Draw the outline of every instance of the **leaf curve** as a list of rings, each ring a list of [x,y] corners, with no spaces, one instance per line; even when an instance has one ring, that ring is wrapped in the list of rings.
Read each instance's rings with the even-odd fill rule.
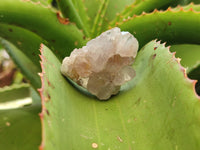
[[[47,42],[42,39],[34,33],[24,29],[23,28],[11,25],[5,24],[0,23],[0,37],[1,37],[15,45],[18,49],[19,49],[39,68],[40,68],[39,59],[40,61],[38,54],[39,56],[39,52],[38,50],[40,46],[41,43],[46,43],[47,45]]]
[[[77,1],[69,0],[57,0],[57,3],[64,17],[70,18],[69,19],[69,21],[75,22],[80,29],[82,29],[86,36],[89,36],[89,22],[88,24],[89,18],[86,13],[86,8],[85,8],[83,3],[85,3],[81,0],[75,0]]]
[[[4,88],[0,88],[0,96],[1,98],[0,103],[5,102],[13,101],[17,99],[23,99],[24,97],[28,97],[29,95],[29,85],[27,84],[18,84],[20,85],[16,84],[15,86],[15,84],[11,86],[5,86]]]
[[[39,144],[41,137],[41,125],[39,119],[38,113],[40,110],[40,105],[33,105],[31,106],[17,109],[7,110],[0,110],[0,140],[1,138],[0,145],[1,149],[18,150],[18,149],[23,150],[34,150],[38,149]]]
[[[48,42],[48,46],[52,49],[59,59],[63,59],[65,56],[70,54],[70,53],[74,48],[82,46],[84,42],[84,36],[81,32],[75,25],[71,23],[67,24],[65,23],[65,19],[60,16],[53,8],[44,6],[39,3],[35,3],[30,1],[16,0],[0,0],[0,21],[1,23],[13,25],[24,28],[39,35],[41,38]]]
[[[11,43],[1,38],[0,37],[0,41],[8,53],[12,58],[12,59],[15,63],[20,69],[23,74],[30,83],[35,89],[39,88],[41,86],[41,82],[39,77],[38,74],[39,73],[41,69],[35,64],[32,61],[38,56],[34,57],[36,54],[30,58],[29,56],[29,58],[25,55],[24,55],[22,50],[20,50],[15,46]],[[27,47],[26,51],[30,50],[35,46],[31,46],[33,47],[29,49]],[[37,54],[36,49],[33,51],[30,52],[36,52]],[[36,45],[39,43],[35,43]]]
[[[42,107],[41,119],[43,126],[43,140],[40,148],[46,150],[57,149],[61,150],[68,149],[95,149],[140,149],[159,150],[180,149],[184,150],[191,149],[200,149],[200,100],[194,93],[194,82],[185,77],[184,69],[180,65],[174,54],[169,53],[168,48],[158,42],[152,41],[143,48],[139,53],[133,66],[136,71],[136,77],[130,82],[122,87],[121,92],[107,101],[102,102],[97,100],[93,97],[87,96],[80,92],[67,82],[60,72],[60,63],[47,47],[43,45],[41,49],[42,67],[42,88],[39,90],[42,98]]]
[[[123,23],[119,23],[118,25],[121,29],[123,31],[127,31],[131,33],[138,39],[140,46],[140,48],[150,41],[156,38],[163,41],[170,45],[177,44],[199,44],[199,28],[200,12],[197,12],[192,9],[188,10],[184,10],[184,8],[180,7],[178,11],[170,8],[168,10],[164,11],[159,11],[155,10],[155,11],[149,14],[145,13],[139,16],[134,16],[128,19],[123,21]]]

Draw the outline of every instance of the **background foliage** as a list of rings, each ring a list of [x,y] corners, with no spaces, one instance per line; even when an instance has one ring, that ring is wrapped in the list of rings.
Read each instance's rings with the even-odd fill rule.
[[[199,0],[121,0],[59,0],[55,1],[49,0],[0,0],[0,34],[1,50],[5,48],[26,79],[27,83],[14,84],[0,89],[0,147],[8,150],[38,149],[40,144],[40,149],[52,150],[79,149],[126,149],[152,150],[169,149],[196,150],[200,149],[200,103],[198,93],[200,93],[200,70],[200,49],[199,45],[200,27],[200,9]],[[69,56],[73,49],[84,46],[88,40],[94,38],[103,32],[116,26],[120,27],[122,31],[128,31],[138,39],[140,48],[133,67],[136,71],[136,77],[130,82],[122,86],[120,93],[109,100],[103,102],[98,100],[93,96],[68,80],[61,75],[60,70],[61,61],[65,56]],[[18,108],[7,108],[10,104],[25,101],[25,103],[20,103]]]

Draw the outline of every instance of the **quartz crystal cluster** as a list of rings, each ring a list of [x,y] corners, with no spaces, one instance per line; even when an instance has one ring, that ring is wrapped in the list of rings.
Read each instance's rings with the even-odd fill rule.
[[[74,49],[70,56],[65,58],[62,63],[61,70],[62,74],[70,78],[77,83],[88,90],[88,91],[102,100],[107,100],[110,96],[118,93],[121,85],[130,80],[135,76],[135,72],[131,66],[137,53],[138,47],[138,42],[135,37],[128,32],[121,32],[119,28],[116,27],[101,34],[101,35],[90,41],[83,47],[79,49]]]

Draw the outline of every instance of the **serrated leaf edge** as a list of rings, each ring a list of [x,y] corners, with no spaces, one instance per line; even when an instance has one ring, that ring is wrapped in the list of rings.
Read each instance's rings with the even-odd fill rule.
[[[197,80],[193,80],[189,78],[188,78],[187,74],[187,70],[186,68],[182,66],[180,62],[181,62],[181,59],[180,58],[176,58],[175,54],[177,53],[175,52],[171,52],[170,50],[170,46],[166,47],[166,42],[165,42],[161,44],[161,40],[157,41],[158,40],[153,40],[157,43],[155,44],[159,44],[163,45],[166,49],[167,48],[169,54],[172,54],[172,59],[176,61],[178,64],[181,72],[183,73],[184,77],[188,83],[190,83],[192,87],[194,94],[196,97],[196,98],[200,100],[200,96],[196,93],[195,86],[195,85],[198,81]]]
[[[158,13],[164,13],[171,12],[175,13],[180,12],[193,12],[197,14],[200,14],[200,11],[196,11],[193,7],[195,6],[197,7],[199,6],[200,8],[200,5],[194,5],[194,3],[190,3],[189,5],[182,7],[179,5],[175,8],[168,7],[167,9],[163,11],[164,10],[153,9],[155,10],[150,13],[147,13],[143,11],[142,14],[138,15],[128,16],[128,18],[124,18],[122,22],[117,22],[116,21],[115,26],[119,26],[123,24],[123,23],[134,19],[137,18],[148,15],[152,15]],[[112,21],[109,25],[108,29],[109,29],[113,28]],[[124,16],[120,16],[121,18]]]
[[[42,139],[41,143],[39,147],[39,150],[43,150],[44,148],[45,143],[44,142],[45,133],[44,132],[44,110],[46,109],[44,103],[44,99],[45,97],[43,93],[44,91],[44,73],[45,75],[44,68],[44,63],[45,59],[43,53],[43,49],[44,45],[42,44],[41,43],[40,48],[39,50],[41,54],[39,56],[41,60],[40,62],[42,71],[43,72],[39,73],[39,75],[41,79],[41,87],[42,88],[38,89],[39,95],[40,93],[42,108],[41,113],[39,113],[39,115],[41,122]]]

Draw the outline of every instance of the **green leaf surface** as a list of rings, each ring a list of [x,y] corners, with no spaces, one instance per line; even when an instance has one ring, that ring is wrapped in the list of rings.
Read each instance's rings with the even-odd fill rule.
[[[32,56],[31,59],[30,61],[30,59],[26,56],[17,48],[11,43],[7,41],[0,38],[0,41],[7,51],[8,53],[12,58],[15,63],[20,69],[21,71],[33,87],[36,89],[40,87],[41,87],[41,82],[38,73],[39,73],[41,69],[35,64],[31,61],[36,57]],[[29,50],[32,48],[28,49],[28,47],[27,46],[27,51]],[[36,42],[35,44],[37,44]],[[36,50],[38,51],[40,50]],[[35,52],[37,53],[39,52]],[[37,57],[39,57],[38,55]]]
[[[64,18],[61,17],[54,9],[50,7],[46,7],[38,3],[30,2],[32,1],[14,0],[0,0],[0,22],[6,24],[13,25],[24,28],[39,35],[41,38],[48,42],[48,47],[49,45],[56,56],[60,59],[63,59],[65,56],[70,54],[70,53],[74,48],[82,46],[84,42],[83,35],[81,32],[74,24],[70,23],[66,23]]]
[[[200,33],[199,35],[200,30],[199,25],[200,27],[200,13],[192,10],[184,11],[184,8],[180,8],[180,10],[178,11],[169,10],[162,12],[164,11],[155,11],[149,14],[143,14],[139,16],[135,16],[127,20],[124,20],[124,22],[118,25],[121,29],[123,31],[128,31],[134,35],[138,40],[140,45],[140,48],[150,41],[156,38],[163,41],[170,45],[177,44],[200,44],[199,37],[200,39]]]
[[[39,146],[41,138],[41,126],[38,114],[40,110],[40,105],[34,105],[28,107],[16,109],[8,110],[0,110],[0,148],[3,150],[37,150]]]
[[[105,16],[109,2],[109,0],[103,0],[100,6],[97,14],[96,15],[92,29],[92,36],[93,38],[100,34],[101,32],[103,21],[104,23]],[[107,21],[108,23],[108,20]]]
[[[17,85],[5,86],[4,88],[0,88],[0,103],[4,102],[13,101],[18,99],[22,99],[26,97],[29,97],[30,96],[29,89],[30,86],[27,84],[15,84]]]
[[[32,1],[39,4],[40,3],[46,6],[50,5],[52,0],[30,0]]]
[[[109,21],[115,18],[116,14],[122,11],[125,7],[125,6],[129,5],[135,1],[136,0],[122,0],[124,1],[118,0],[105,0],[108,2],[108,6],[106,11],[105,18],[103,19],[108,20],[109,20]],[[93,0],[95,1],[88,0],[84,0],[85,8],[86,6],[88,15],[89,16],[91,21],[94,22],[94,20],[98,14],[99,12],[99,10],[101,6],[104,2],[104,0]]]
[[[200,81],[200,61],[199,64],[198,64],[192,68],[191,67],[190,71],[188,75],[191,79],[195,79]]]
[[[137,1],[124,9],[123,12],[122,12],[116,16],[116,18],[112,21],[111,26],[114,26],[120,22],[122,22],[122,21],[132,17],[134,15],[139,15],[143,13],[141,12],[145,12],[147,13],[153,11],[155,9],[160,9],[168,7],[175,2],[173,1],[175,0],[169,0],[165,1],[159,0],[147,0],[143,1]]]
[[[89,22],[92,26],[92,37],[95,37],[101,33],[102,29],[103,28],[107,27],[109,22],[115,18],[117,13],[121,12],[125,7],[125,6],[129,5],[135,1],[133,0],[96,0],[84,0],[85,8],[86,6],[87,13],[89,17]]]
[[[89,36],[89,31],[91,30],[89,30],[91,26],[89,26],[89,18],[86,13],[86,8],[85,8],[83,0],[57,0],[57,3],[64,17],[70,18],[69,19],[69,21],[74,22],[75,22],[80,29],[84,29],[83,30],[86,36]]]
[[[39,60],[40,60],[39,56],[39,52],[40,44],[43,43],[48,43],[46,42],[34,33],[24,29],[20,27],[15,26],[6,24],[0,24],[0,37],[1,37],[5,39],[13,44],[25,54],[39,69],[40,67],[40,65]]]
[[[184,44],[180,44],[182,45],[175,45],[171,46],[170,51],[172,52],[176,52],[176,57],[180,57],[181,59],[181,63],[185,68],[189,68],[189,70],[195,66],[199,63],[200,63],[200,45]]]
[[[182,44],[180,45],[175,45],[171,46],[170,50],[173,52],[176,52],[176,57],[180,57],[181,59],[181,64],[185,67],[188,69],[186,70],[189,78],[194,80],[198,80],[198,83],[196,83],[196,90],[199,95],[200,95],[200,46],[198,45],[186,44]]]
[[[99,8],[101,4],[101,0],[91,0],[93,1],[89,0],[83,0],[85,1],[84,4],[86,8],[88,17],[89,17],[89,24],[92,26],[94,22],[94,20],[98,12]]]
[[[192,3],[199,4],[200,2],[200,0],[176,0],[178,1],[174,2],[175,5],[174,6],[178,5],[176,4],[182,5],[186,5],[190,3]]]
[[[30,88],[30,93],[32,100],[32,104],[40,104],[41,106],[41,98],[38,92],[39,91],[34,90],[36,89]]]
[[[193,82],[186,78],[182,68],[175,57],[164,45],[160,45],[159,42],[152,41],[141,50],[138,55],[133,66],[136,72],[136,77],[130,82],[122,87],[120,93],[107,101],[100,101],[79,91],[74,87],[61,75],[60,70],[61,65],[59,61],[45,45],[41,50],[42,56],[42,88],[40,89],[43,106],[42,110],[43,134],[41,149],[47,150],[51,150],[60,149],[58,150],[72,149],[77,150],[81,148],[83,150],[98,149],[105,150],[109,149],[116,150],[124,149],[147,150],[167,150],[176,149],[187,150],[189,149],[196,150],[200,149],[200,100],[195,94],[193,88]]]

